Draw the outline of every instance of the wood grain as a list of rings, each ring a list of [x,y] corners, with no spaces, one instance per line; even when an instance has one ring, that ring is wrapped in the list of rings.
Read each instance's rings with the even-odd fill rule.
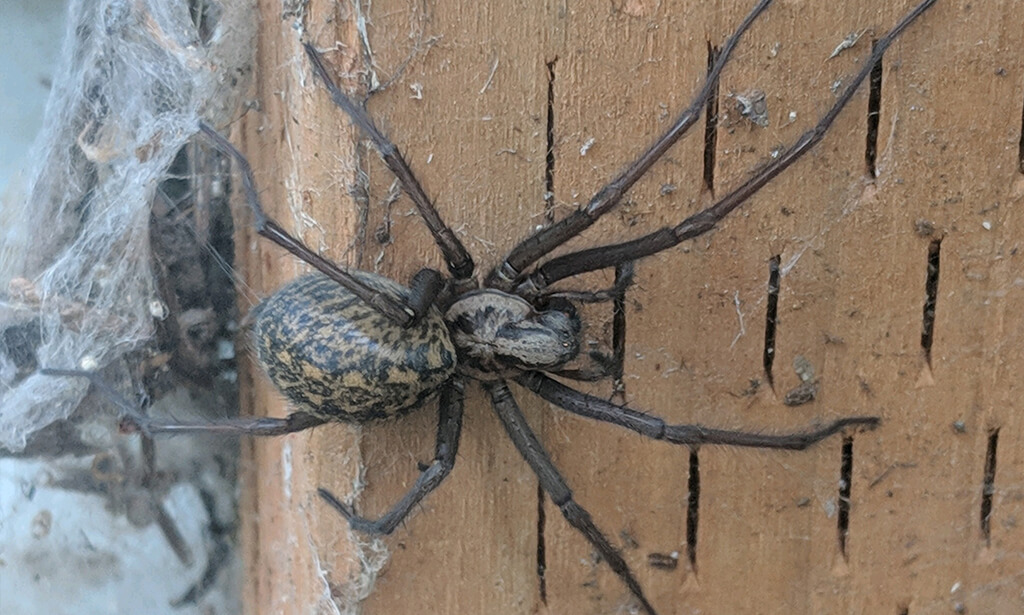
[[[1014,613],[1024,609],[1024,461],[1018,373],[1022,371],[1024,180],[1019,167],[1024,68],[1020,5],[1006,0],[982,4],[942,0],[889,50],[883,64],[876,179],[865,168],[868,89],[861,90],[820,146],[709,235],[643,261],[629,296],[625,399],[679,423],[782,431],[845,415],[879,414],[885,423],[878,431],[855,435],[847,554],[840,553],[837,520],[842,437],[802,453],[705,448],[699,451],[700,501],[695,568],[686,559],[689,451],[565,415],[515,388],[521,403],[581,502],[624,553],[660,613],[934,613],[965,606],[967,613]],[[352,90],[371,71],[387,88],[372,95],[367,107],[400,148],[484,273],[519,239],[544,222],[549,76],[554,118],[554,218],[572,212],[667,127],[702,82],[710,46],[720,45],[753,3],[622,0],[597,3],[376,0],[367,10],[365,47],[354,4],[312,0],[302,14],[282,16],[280,4],[262,1],[255,103],[232,136],[252,160],[268,210],[312,246],[340,262],[407,281],[418,268],[443,262],[405,196],[387,206],[392,178],[312,78],[300,48],[300,35],[316,43]],[[385,544],[392,556],[362,608],[364,613],[614,613],[629,608],[623,585],[545,500],[540,537],[537,485],[475,386],[470,387],[460,458],[452,475]],[[778,1],[743,40],[722,79],[713,191],[705,185],[703,123],[669,153],[614,211],[570,246],[589,246],[632,237],[680,220],[720,196],[817,121],[832,103],[834,83],[854,73],[879,37],[911,4],[858,0],[839,4]],[[436,413],[432,407],[401,421],[366,427],[330,426],[255,446],[246,488],[243,535],[248,561],[248,613],[332,613],[353,601],[351,580],[360,573],[345,524],[314,495],[318,485],[346,494],[358,474],[366,485],[357,506],[369,516],[384,510],[413,482],[418,462],[430,460]],[[239,245],[249,284],[265,295],[303,267],[249,233]],[[762,369],[769,261],[778,255],[782,270],[773,390]],[[920,348],[928,246],[941,239],[940,276],[931,366]],[[807,359],[820,382],[817,399],[798,408],[783,405],[784,394],[800,384],[792,361]],[[989,538],[982,536],[980,511],[987,448],[997,429],[998,449]],[[736,94],[765,91],[770,125],[758,128],[737,113]],[[258,375],[249,379],[253,412],[283,415],[288,409]],[[609,342],[609,314],[588,308],[587,340]],[[648,565],[650,554],[681,554],[674,571]],[[611,275],[604,271],[572,281],[570,287],[608,285]],[[864,33],[855,46],[828,60],[838,43],[855,31]],[[539,542],[544,544],[546,595],[537,572]],[[609,384],[587,388],[610,396]]]

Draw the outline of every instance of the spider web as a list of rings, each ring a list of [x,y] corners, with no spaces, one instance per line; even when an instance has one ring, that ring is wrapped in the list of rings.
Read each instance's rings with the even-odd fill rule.
[[[159,0],[70,0],[65,31],[41,130],[31,150],[23,177],[0,203],[0,451],[32,455],[55,452],[55,444],[36,447],[52,433],[43,429],[80,413],[89,388],[86,380],[39,375],[39,368],[103,370],[123,375],[132,353],[153,340],[156,320],[168,315],[151,264],[151,209],[158,189],[183,146],[197,132],[199,119],[221,126],[235,118],[251,67],[257,12],[253,0],[166,2]],[[359,567],[333,608],[352,613],[371,588],[387,554],[377,540],[357,547]],[[90,443],[100,448],[110,444],[113,428],[91,434]],[[140,567],[158,570],[161,565],[148,562]],[[136,542],[126,552],[140,552]],[[163,586],[173,585],[165,575]]]
[[[154,335],[154,318],[163,311],[149,262],[149,210],[157,186],[180,147],[195,131],[200,115],[223,122],[236,104],[237,77],[250,60],[251,24],[228,22],[227,17],[248,12],[218,4],[219,14],[192,15],[188,2],[70,1],[66,30],[43,125],[31,151],[21,190],[6,196],[0,215],[0,343],[0,448],[21,452],[33,434],[49,424],[69,417],[89,388],[84,380],[48,377],[35,373],[38,367],[95,369],[114,362]]]

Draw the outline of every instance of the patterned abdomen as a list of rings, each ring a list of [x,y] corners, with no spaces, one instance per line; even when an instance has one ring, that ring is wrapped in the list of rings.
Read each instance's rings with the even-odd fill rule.
[[[446,326],[439,312],[433,306],[419,324],[404,329],[385,318],[339,284],[319,273],[312,273],[290,282],[255,308],[250,315],[253,340],[260,363],[278,389],[305,412],[331,420],[350,422],[362,422],[394,416],[414,408],[454,374],[456,355]],[[352,271],[365,284],[394,296],[405,296],[409,291],[398,283],[375,274]]]

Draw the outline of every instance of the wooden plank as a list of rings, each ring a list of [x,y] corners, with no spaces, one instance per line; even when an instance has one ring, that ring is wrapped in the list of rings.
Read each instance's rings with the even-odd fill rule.
[[[1021,204],[1024,184],[1018,163],[1024,81],[1024,43],[1014,2],[941,2],[888,51],[883,66],[876,179],[866,173],[867,89],[860,91],[822,144],[712,234],[643,261],[629,298],[625,399],[675,422],[781,432],[844,415],[880,414],[884,426],[852,438],[852,491],[845,555],[838,539],[842,437],[797,454],[706,447],[699,451],[700,499],[695,568],[686,560],[690,452],[556,412],[517,387],[514,391],[578,498],[623,553],[660,613],[917,613],[964,605],[968,612],[1018,613],[1024,571],[1022,430],[1015,375],[1022,371]],[[262,2],[255,101],[235,137],[253,161],[269,211],[312,246],[342,263],[406,280],[423,265],[442,267],[440,256],[405,196],[389,204],[392,179],[310,75],[296,32],[315,42],[338,73],[389,84],[367,106],[402,151],[484,273],[520,238],[546,220],[545,177],[549,101],[554,120],[554,218],[568,214],[630,161],[686,105],[707,70],[708,55],[738,24],[752,2],[477,3],[376,1],[363,16],[350,3],[310,2],[304,13],[280,19],[280,4]],[[392,555],[362,608],[364,613],[615,613],[631,602],[623,585],[547,500],[539,504],[536,480],[511,446],[478,388],[470,385],[462,447],[454,473],[384,544]],[[855,72],[877,38],[911,6],[860,0],[839,5],[778,2],[741,43],[721,82],[713,190],[705,186],[703,121],[629,194],[626,202],[570,246],[598,245],[673,224],[718,197],[818,120],[834,100],[833,85]],[[245,503],[244,541],[248,550],[247,612],[328,612],[352,601],[361,570],[344,523],[314,495],[321,484],[343,494],[357,478],[367,486],[357,501],[361,513],[377,515],[405,491],[432,453],[435,411],[431,408],[396,422],[361,429],[333,425],[257,446]],[[291,258],[249,236],[240,247],[251,287],[265,294],[301,269]],[[940,239],[940,281],[930,368],[920,346],[928,246]],[[776,256],[782,270],[772,388],[762,369],[769,263]],[[815,401],[791,408],[782,399],[801,382],[792,365],[802,356],[820,381]],[[992,434],[999,431],[988,538],[981,531],[982,486]],[[737,96],[764,91],[769,125],[757,127],[737,111]],[[587,308],[586,340],[608,345],[608,310]],[[256,377],[256,412],[283,415],[285,405]],[[608,272],[584,276],[572,286],[608,286]],[[671,570],[649,564],[650,557],[677,553],[679,564]],[[853,31],[863,35],[852,48],[828,58]],[[610,384],[584,387],[609,397]],[[537,575],[540,546],[546,571]]]

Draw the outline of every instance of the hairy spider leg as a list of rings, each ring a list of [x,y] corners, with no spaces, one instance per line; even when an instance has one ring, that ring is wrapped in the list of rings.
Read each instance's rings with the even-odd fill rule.
[[[639,601],[648,615],[656,615],[656,612],[645,596],[639,583],[617,549],[612,545],[603,532],[595,525],[589,512],[574,500],[571,490],[530,427],[505,382],[482,382],[491,398],[492,405],[514,445],[538,478],[541,487],[559,509],[567,521],[588,540]]]
[[[569,412],[588,418],[628,428],[646,437],[671,443],[696,447],[705,444],[791,450],[802,450],[849,427],[873,428],[880,424],[880,418],[871,416],[848,417],[835,420],[819,428],[800,432],[781,434],[766,434],[708,428],[700,425],[668,424],[660,417],[592,396],[562,384],[538,372],[527,372],[515,378],[517,382],[549,402]]]
[[[254,227],[258,234],[272,241],[321,272],[350,291],[390,320],[401,326],[411,326],[421,319],[433,301],[433,296],[422,297],[433,289],[435,293],[440,287],[440,273],[424,270],[415,276],[412,288],[412,301],[407,304],[400,298],[376,290],[333,263],[314,252],[299,240],[288,233],[272,218],[266,214],[260,202],[251,166],[245,156],[225,138],[204,122],[200,122],[199,127],[201,131],[221,153],[234,159],[241,171],[247,202],[254,215]]]
[[[444,257],[449,271],[457,282],[467,280],[473,276],[475,267],[472,257],[448,225],[444,222],[399,150],[378,128],[362,106],[357,104],[340,90],[330,77],[324,64],[322,56],[311,43],[305,43],[304,48],[316,74],[324,84],[334,103],[346,113],[355,125],[368,136],[391,172],[399,181],[403,190],[413,201]]]
[[[861,83],[866,79],[892,42],[914,21],[934,4],[936,0],[924,0],[905,16],[884,36],[876,42],[872,52],[860,71],[817,125],[805,133],[791,146],[733,191],[707,208],[690,216],[675,227],[666,227],[634,240],[573,252],[551,259],[534,270],[516,289],[517,293],[528,297],[556,281],[586,272],[614,266],[624,262],[633,261],[667,249],[712,230],[716,224],[821,141],[835,119],[850,100]]]
[[[423,470],[414,485],[387,513],[374,521],[357,515],[352,507],[343,503],[329,491],[321,487],[318,491],[319,495],[348,521],[352,529],[370,534],[390,534],[410,513],[413,507],[440,485],[454,467],[461,433],[464,402],[464,382],[457,378],[447,383],[441,390],[438,410],[439,414],[435,450],[435,457],[432,463]]]
[[[531,235],[514,247],[500,264],[488,274],[485,286],[510,292],[527,267],[594,224],[599,218],[617,205],[628,190],[696,123],[704,109],[718,79],[739,40],[757,18],[770,4],[772,0],[761,0],[750,12],[736,30],[725,42],[702,87],[687,109],[683,111],[671,128],[648,148],[639,158],[617,177],[597,192],[586,205],[551,226],[542,229]]]
[[[191,422],[154,420],[147,417],[127,416],[123,420],[127,422],[124,428],[129,431],[136,430],[146,435],[194,433],[265,437],[285,435],[312,428],[327,423],[325,419],[301,411],[292,413],[283,418],[265,417],[222,417],[201,421]]]
[[[595,303],[608,302],[612,303],[612,351],[610,355],[596,350],[589,352],[588,357],[595,366],[576,369],[566,369],[550,372],[557,376],[579,381],[597,381],[611,378],[616,392],[624,390],[622,380],[624,371],[626,328],[625,295],[634,280],[635,267],[632,261],[616,266],[614,283],[612,287],[596,291],[576,290],[548,290],[539,296],[540,300],[561,299],[579,303]]]
[[[85,378],[117,406],[121,413],[122,429],[131,432],[138,432],[144,435],[197,433],[231,435],[264,436],[277,436],[301,431],[324,424],[326,420],[304,412],[295,412],[284,418],[258,417],[228,417],[190,422],[154,420],[140,413],[137,408],[107,382],[97,373],[92,371],[43,368],[39,373],[50,376],[77,377]]]
[[[626,289],[633,284],[635,270],[633,262],[626,262],[616,267],[615,281],[611,287],[595,291],[585,290],[557,289],[548,289],[537,294],[535,298],[540,301],[547,301],[551,299],[562,299],[577,303],[593,303],[614,302],[625,296]]]

